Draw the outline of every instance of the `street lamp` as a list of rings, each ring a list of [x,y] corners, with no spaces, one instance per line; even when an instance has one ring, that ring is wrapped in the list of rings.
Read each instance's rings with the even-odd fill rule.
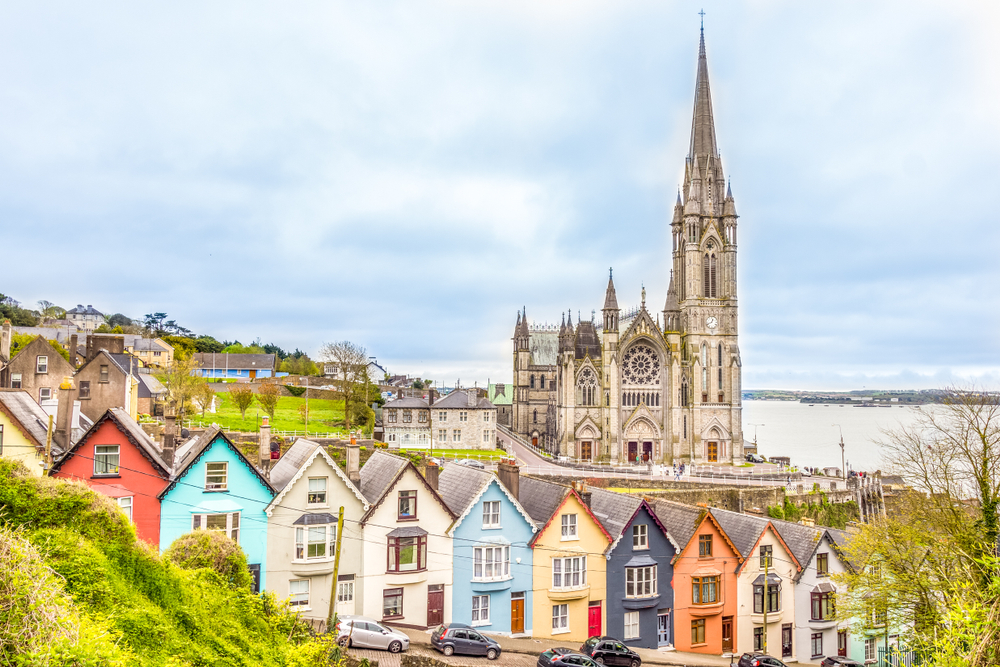
[[[767,426],[764,424],[749,424],[749,425],[754,427],[754,443],[755,453],[760,454],[757,450],[757,427],[762,426]]]
[[[840,430],[840,440],[839,444],[842,451],[842,475],[846,483],[847,475],[845,457],[845,445],[843,440],[842,429],[839,424],[833,424]]]

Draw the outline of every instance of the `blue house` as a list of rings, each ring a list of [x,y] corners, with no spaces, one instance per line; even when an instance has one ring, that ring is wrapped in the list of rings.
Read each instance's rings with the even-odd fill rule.
[[[193,530],[221,530],[238,542],[246,554],[254,580],[255,591],[263,588],[265,583],[267,543],[267,518],[265,511],[275,493],[267,479],[217,427],[212,427],[178,448],[174,456],[173,471],[170,482],[160,494],[160,551],[166,550],[176,538]]]
[[[590,489],[591,509],[614,540],[607,550],[607,630],[610,635],[620,637],[627,645],[652,649],[673,644],[673,560],[679,549],[650,506],[644,499],[597,489]]]
[[[532,631],[532,551],[528,546],[537,528],[517,499],[519,475],[517,466],[504,462],[499,465],[499,477],[490,472],[482,471],[452,463],[444,466],[439,475],[438,488],[439,494],[457,518],[446,534],[453,539],[454,549],[452,596],[452,621],[470,624],[486,633],[514,636],[530,635]]]

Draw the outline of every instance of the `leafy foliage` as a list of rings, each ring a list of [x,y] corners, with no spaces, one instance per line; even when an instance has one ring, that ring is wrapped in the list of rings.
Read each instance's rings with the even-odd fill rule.
[[[188,533],[176,539],[164,554],[165,558],[182,568],[190,570],[204,568],[212,570],[221,576],[223,580],[235,587],[249,589],[252,584],[252,578],[249,572],[246,556],[238,544],[220,531],[204,531],[200,530]]]
[[[220,342],[211,336],[203,335],[194,340],[197,352],[204,353],[221,353],[225,346]]]
[[[273,419],[275,411],[280,395],[280,390],[277,384],[271,383],[265,383],[260,386],[257,396],[257,400],[263,410]]]
[[[856,502],[852,501],[844,503],[829,503],[824,493],[817,493],[816,498],[817,502],[808,501],[796,504],[786,497],[782,505],[767,507],[768,517],[794,522],[798,522],[804,517],[811,518],[819,525],[842,529],[846,527],[848,522],[857,521],[860,516]]]
[[[246,411],[250,406],[254,399],[254,394],[252,389],[248,384],[239,383],[232,385],[228,393],[234,404],[240,411],[242,419],[245,419]]]
[[[0,294],[0,324],[5,319],[9,319],[14,326],[37,326],[39,318],[35,312],[20,307],[19,302],[8,296]]]

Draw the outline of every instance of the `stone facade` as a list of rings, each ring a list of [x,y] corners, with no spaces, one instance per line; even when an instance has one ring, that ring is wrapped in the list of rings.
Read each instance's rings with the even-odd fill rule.
[[[715,135],[703,34],[699,51],[694,117],[682,191],[678,195],[671,223],[671,276],[661,317],[647,310],[645,288],[639,306],[625,311],[619,308],[613,279],[609,277],[601,321],[564,318],[561,327],[531,327],[524,310],[519,314],[514,334],[514,383],[513,430],[520,436],[556,454],[582,460],[627,462],[740,462],[744,456],[741,423],[741,364],[738,343],[737,296],[737,213],[731,191],[727,189]]]

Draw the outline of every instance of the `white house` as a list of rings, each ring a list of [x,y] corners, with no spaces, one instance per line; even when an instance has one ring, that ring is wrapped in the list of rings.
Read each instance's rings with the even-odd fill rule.
[[[848,620],[837,621],[835,617],[835,595],[844,590],[844,586],[838,587],[831,579],[831,575],[845,573],[849,568],[841,558],[835,542],[828,529],[797,527],[815,532],[818,539],[814,539],[812,551],[808,554],[806,563],[795,582],[796,607],[799,611],[796,620],[796,642],[799,648],[799,662],[813,661],[818,663],[828,656],[846,657],[848,653]],[[779,524],[778,529],[785,534],[786,528]]]

